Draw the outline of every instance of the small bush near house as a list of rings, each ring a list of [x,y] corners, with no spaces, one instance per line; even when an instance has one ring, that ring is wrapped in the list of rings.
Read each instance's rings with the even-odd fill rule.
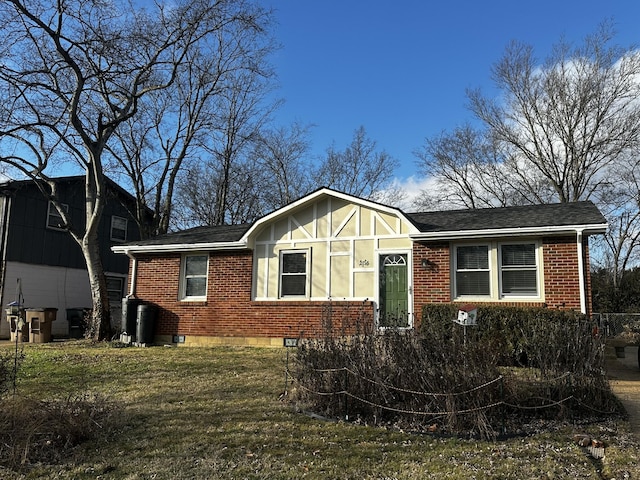
[[[322,340],[303,342],[294,360],[295,401],[317,413],[333,417],[347,417],[369,423],[388,424],[460,435],[474,435],[491,438],[499,434],[521,432],[532,419],[543,418],[565,419],[618,413],[619,407],[604,376],[604,343],[595,333],[590,321],[573,313],[542,309],[482,307],[478,310],[478,325],[464,328],[453,321],[459,308],[455,305],[430,305],[424,309],[420,331],[361,331],[357,336],[338,336],[329,331]]]
[[[530,366],[538,368],[543,376],[567,372],[582,376],[598,376],[605,380],[602,374],[604,366],[604,339],[599,336],[595,324],[585,316],[576,312],[538,308],[487,306],[481,306],[477,308],[478,316],[477,326],[467,327],[467,336],[469,340],[485,344],[494,362],[501,366]],[[424,336],[439,336],[459,342],[464,330],[451,320],[457,317],[458,305],[452,304],[431,304],[424,307],[420,333]]]

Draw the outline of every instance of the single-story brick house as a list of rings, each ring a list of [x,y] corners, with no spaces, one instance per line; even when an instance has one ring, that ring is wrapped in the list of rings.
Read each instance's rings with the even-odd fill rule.
[[[330,310],[336,319],[368,319],[377,328],[417,328],[422,306],[432,302],[488,303],[568,309],[590,313],[589,236],[606,232],[607,222],[592,202],[585,202],[407,214],[401,210],[328,189],[324,187],[248,225],[201,227],[112,247],[113,251],[130,256],[128,297],[157,307],[156,343],[282,345],[283,339],[317,335]]]

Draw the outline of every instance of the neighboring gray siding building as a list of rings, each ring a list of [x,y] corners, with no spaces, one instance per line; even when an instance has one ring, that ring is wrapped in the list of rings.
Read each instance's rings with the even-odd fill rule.
[[[91,296],[86,266],[80,248],[61,224],[61,219],[54,207],[42,194],[32,180],[6,182],[0,185],[0,304],[2,308],[2,319],[0,323],[0,338],[9,338],[9,326],[5,316],[5,306],[17,299],[19,279],[25,308],[58,308],[58,313],[52,329],[53,336],[64,336],[68,335],[67,309],[91,307]],[[128,258],[111,252],[111,246],[124,242],[140,240],[140,235],[136,223],[128,211],[133,211],[134,199],[127,192],[112,181],[108,180],[108,197],[99,228],[101,253],[104,270],[106,274],[112,309],[112,318],[117,323],[120,315],[121,299],[124,294],[129,263]],[[73,224],[84,229],[84,176],[57,178],[60,201],[67,206]]]

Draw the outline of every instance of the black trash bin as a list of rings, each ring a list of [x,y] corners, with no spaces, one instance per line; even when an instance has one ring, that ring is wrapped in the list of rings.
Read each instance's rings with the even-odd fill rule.
[[[136,342],[139,344],[149,344],[153,343],[155,331],[155,325],[156,309],[153,305],[143,304],[137,305],[136,332]]]
[[[123,298],[122,301],[121,333],[125,334],[131,337],[131,341],[135,341],[136,337],[137,323],[137,307],[141,304],[140,300],[131,298]]]
[[[68,325],[69,338],[73,338],[77,339],[84,338],[86,327],[86,316],[91,309],[85,308],[66,308],[66,313]]]

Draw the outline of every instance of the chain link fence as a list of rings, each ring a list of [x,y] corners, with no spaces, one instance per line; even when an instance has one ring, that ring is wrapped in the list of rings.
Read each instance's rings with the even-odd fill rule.
[[[640,337],[640,313],[594,313],[593,317],[597,324],[600,333],[608,338],[624,335],[631,337]]]

